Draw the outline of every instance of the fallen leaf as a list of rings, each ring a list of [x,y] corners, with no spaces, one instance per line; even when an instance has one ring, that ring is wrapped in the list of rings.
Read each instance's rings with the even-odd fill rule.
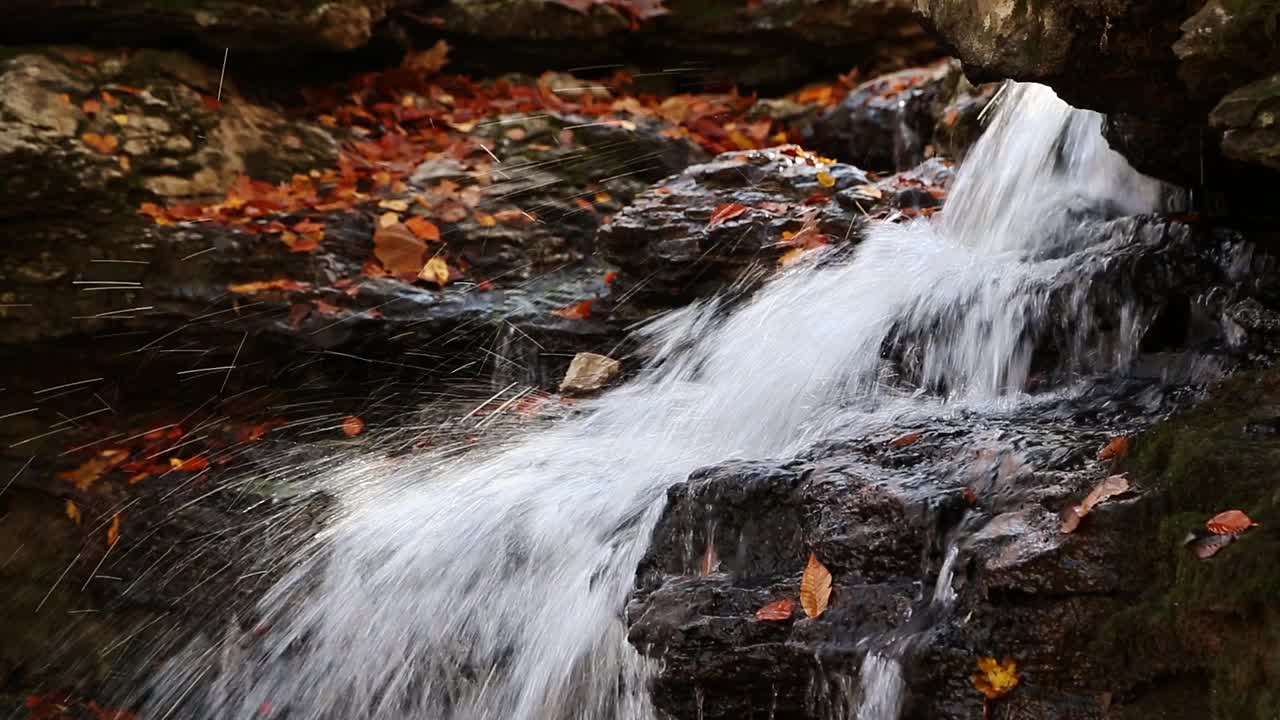
[[[437,73],[447,64],[450,47],[444,40],[439,40],[430,49],[408,53],[400,65],[405,69],[429,75]]]
[[[228,290],[233,293],[240,294],[252,294],[269,290],[281,290],[294,291],[306,289],[308,284],[289,279],[283,278],[279,279],[228,285]]]
[[[68,499],[65,504],[65,513],[68,518],[73,521],[76,525],[80,525],[82,518],[81,513],[77,505],[72,500]]]
[[[1116,496],[1129,492],[1132,486],[1126,475],[1121,474],[1107,477],[1092,489],[1086,498],[1079,504],[1067,507],[1061,515],[1061,532],[1068,534],[1077,529],[1081,521],[1098,505]]]
[[[607,285],[612,284],[616,280],[618,276],[618,271],[609,271],[604,275],[603,282]]]
[[[451,275],[450,270],[444,257],[436,256],[429,259],[422,268],[417,277],[421,280],[436,284],[442,287],[448,283]]]
[[[749,210],[749,206],[736,202],[722,205],[716,208],[711,215],[708,223],[708,227],[714,227],[743,214]]]
[[[1002,662],[990,657],[983,657],[976,660],[980,672],[971,676],[974,687],[986,697],[992,700],[998,699],[1006,695],[1018,685],[1019,679],[1015,661],[1006,657]]]
[[[552,314],[561,317],[575,320],[588,318],[591,314],[593,304],[595,300],[587,300],[569,306],[552,311]]]
[[[1129,448],[1129,438],[1126,436],[1118,436],[1113,438],[1102,448],[1097,452],[1097,460],[1107,460],[1124,457],[1128,454]]]
[[[801,581],[800,596],[801,604],[807,616],[811,618],[818,618],[824,613],[828,606],[832,587],[832,577],[830,571],[817,559],[816,554],[811,553]]]
[[[400,214],[393,212],[386,212],[379,216],[378,223],[379,228],[388,228],[400,223]]]
[[[962,495],[967,504],[971,506],[976,506],[978,502],[978,497],[974,487],[966,486],[963,490]]]
[[[1206,522],[1206,528],[1211,532],[1218,535],[1238,534],[1258,525],[1246,514],[1239,510],[1229,510],[1217,514]]]
[[[363,431],[365,427],[364,421],[358,416],[350,416],[345,418],[342,424],[342,432],[349,437],[354,437],[360,435]]]
[[[875,200],[879,200],[883,198],[883,193],[876,185],[860,185],[853,188],[853,193],[867,199]]]
[[[915,444],[922,439],[924,433],[918,432],[912,432],[898,436],[890,441],[889,445],[894,448],[904,448]]]
[[[86,490],[99,480],[103,475],[112,470],[125,461],[128,457],[128,451],[120,449],[108,449],[100,452],[75,469],[59,473],[57,477],[74,483],[78,490]]]
[[[200,456],[186,459],[174,457],[169,458],[170,467],[174,470],[185,472],[197,472],[206,469],[209,465],[208,459]]]
[[[816,177],[820,186],[828,188],[833,187],[836,183],[836,179],[827,171],[817,171]]]
[[[441,236],[438,227],[427,219],[420,216],[414,216],[406,220],[404,224],[417,238],[425,242],[439,241]]]
[[[106,539],[108,547],[114,546],[118,542],[120,535],[121,521],[121,517],[118,512],[113,518],[106,534]]]
[[[81,139],[84,144],[90,147],[100,154],[109,155],[114,153],[119,145],[119,139],[114,135],[103,135],[92,132],[86,132],[81,135]]]
[[[417,275],[423,268],[423,256],[426,249],[425,243],[404,225],[398,222],[381,228],[374,234],[374,255],[386,270],[395,275]]]
[[[790,599],[782,599],[769,604],[759,609],[756,613],[756,619],[760,621],[776,621],[787,620],[792,616],[795,605],[795,601]]]
[[[91,98],[84,101],[81,105],[82,111],[87,114],[96,114],[102,111],[101,103],[96,99]]]
[[[406,212],[409,208],[409,204],[407,201],[400,199],[387,199],[379,202],[377,207],[398,212]]]
[[[1195,555],[1199,559],[1203,560],[1211,558],[1224,548],[1237,540],[1239,536],[1238,534],[1199,534],[1191,533],[1184,542]]]

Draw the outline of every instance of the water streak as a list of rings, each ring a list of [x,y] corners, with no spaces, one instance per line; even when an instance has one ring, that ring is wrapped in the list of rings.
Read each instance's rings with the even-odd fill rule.
[[[185,716],[253,717],[266,702],[295,719],[362,718],[642,720],[652,717],[645,685],[651,667],[627,644],[621,612],[668,486],[700,466],[736,457],[785,456],[848,424],[849,406],[874,407],[887,385],[912,381],[955,398],[995,399],[1024,389],[1031,369],[1031,329],[1049,320],[1048,282],[1070,268],[1071,226],[1085,210],[1141,211],[1156,207],[1155,187],[1104,147],[1095,115],[1072,110],[1042,87],[1013,86],[957,180],[941,221],[873,228],[851,261],[801,266],[788,272],[730,314],[711,301],[664,317],[644,330],[653,360],[639,378],[589,404],[573,419],[456,457],[358,458],[329,471],[343,489],[342,514],[310,554],[263,602],[267,632],[233,660],[211,649],[163,674],[152,716],[185,702]],[[895,719],[901,705],[902,671],[894,657],[871,655],[863,665],[861,719]],[[212,671],[218,681],[187,701],[166,688],[188,688]],[[893,373],[885,370],[884,348],[901,359]]]

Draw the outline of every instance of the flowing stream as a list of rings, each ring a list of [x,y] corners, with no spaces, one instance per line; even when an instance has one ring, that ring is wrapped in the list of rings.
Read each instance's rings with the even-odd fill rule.
[[[428,718],[434,720],[651,719],[646,683],[651,667],[626,641],[622,610],[666,491],[698,467],[729,459],[786,456],[837,430],[849,431],[850,407],[874,414],[877,407],[906,404],[1017,402],[1033,370],[1033,335],[1046,324],[1064,327],[1084,342],[1093,323],[1084,305],[1065,308],[1050,302],[1045,288],[1071,270],[1075,225],[1088,213],[1130,214],[1156,209],[1161,190],[1106,147],[1097,115],[1069,108],[1043,86],[1007,85],[987,131],[960,172],[942,214],[934,220],[873,227],[852,257],[800,264],[738,307],[727,310],[712,301],[661,318],[643,330],[652,359],[639,377],[591,402],[572,417],[456,457],[357,458],[325,471],[343,491],[340,516],[262,603],[266,632],[247,648],[231,641],[211,645],[167,670],[147,711],[150,717],[254,717],[264,707],[287,710],[289,719]],[[874,654],[863,663],[861,719],[892,720],[899,712],[903,680],[893,656]],[[1123,363],[1132,348],[1119,347],[1100,362]],[[948,603],[950,588],[937,588],[935,602]],[[1132,345],[1142,324],[1133,322]]]

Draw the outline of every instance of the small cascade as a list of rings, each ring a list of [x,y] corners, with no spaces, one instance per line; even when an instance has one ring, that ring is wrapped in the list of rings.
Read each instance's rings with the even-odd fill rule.
[[[358,457],[332,468],[327,486],[342,488],[340,516],[263,602],[261,628],[235,655],[200,646],[157,676],[148,717],[251,718],[266,704],[294,720],[430,718],[434,720],[648,720],[654,716],[645,687],[653,667],[627,644],[622,609],[669,487],[697,468],[726,459],[788,456],[836,430],[849,431],[850,407],[873,419],[880,404],[1015,401],[1027,387],[1037,332],[1048,325],[1087,335],[1094,321],[1082,299],[1063,305],[1051,289],[1072,271],[1070,254],[1081,248],[1072,228],[1082,217],[1156,209],[1160,190],[1105,147],[1097,115],[1072,109],[1043,87],[1015,85],[1006,90],[990,126],[961,171],[940,220],[874,227],[850,260],[799,264],[729,314],[713,300],[663,317],[641,332],[653,359],[634,381],[586,403],[577,415],[515,437],[491,439],[463,454],[425,454],[410,458]],[[873,651],[862,665],[860,720],[894,720],[901,710],[904,682],[899,654]],[[957,549],[949,549],[931,602],[949,604]],[[932,390],[904,400],[902,389]]]

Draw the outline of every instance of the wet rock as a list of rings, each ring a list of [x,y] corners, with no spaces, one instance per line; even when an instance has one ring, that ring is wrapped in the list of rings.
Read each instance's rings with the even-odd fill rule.
[[[642,194],[601,230],[599,240],[604,257],[621,268],[619,288],[623,296],[659,306],[669,306],[711,293],[739,281],[750,287],[772,271],[779,257],[788,250],[788,242],[806,242],[799,234],[809,224],[813,242],[843,243],[857,237],[862,211],[830,200],[845,190],[870,183],[868,175],[854,166],[828,163],[792,145],[758,151],[730,152],[666,180]],[[875,209],[876,198],[868,198],[862,203],[865,213]],[[712,219],[717,212],[728,213],[723,219]]]
[[[596,393],[603,389],[622,372],[621,362],[607,356],[584,352],[575,355],[559,387],[561,393],[571,395],[587,395]]]
[[[66,48],[18,54],[0,62],[0,160],[8,169],[0,196],[0,219],[38,215],[85,214],[86,206],[98,206],[116,215],[133,214],[142,200],[172,201],[221,195],[237,176],[250,170],[269,169],[268,179],[287,179],[292,173],[335,161],[337,149],[334,140],[316,125],[282,116],[277,110],[239,100],[231,87],[224,87],[224,103],[217,102],[219,73],[178,54],[150,51],[126,54]],[[265,160],[282,147],[289,151]]]
[[[442,31],[458,49],[459,62],[480,69],[517,65],[596,65],[611,61],[624,61],[640,67],[661,68],[673,84],[686,81],[686,74],[696,74],[699,83],[723,83],[751,87],[778,87],[829,72],[846,71],[852,64],[868,68],[895,68],[938,57],[938,47],[911,12],[910,3],[903,0],[818,1],[778,0],[747,6],[733,0],[669,0],[661,4],[637,3],[635,16],[621,8],[599,2],[580,12],[547,0],[459,0],[431,10],[429,25],[406,12],[405,24],[413,35],[436,36]],[[677,54],[683,66],[673,70],[668,59]],[[491,44],[494,38],[503,40],[500,48]]]
[[[1210,125],[1223,131],[1223,151],[1230,158],[1259,165],[1280,169],[1280,126],[1277,119],[1280,114],[1280,74],[1275,74],[1232,92],[1221,100],[1210,115]]]
[[[868,170],[895,171],[913,167],[937,151],[933,146],[935,126],[941,121],[947,101],[953,94],[960,77],[958,62],[943,62],[932,66],[901,71],[873,79],[855,88],[836,106],[830,109],[814,122],[811,141],[815,150]]]
[[[101,42],[117,46],[154,47],[195,44],[218,50],[226,47],[249,50],[315,49],[352,50],[365,45],[393,2],[389,0],[340,0],[318,3],[307,0],[284,0],[269,3],[238,0],[157,3],[140,0],[118,2],[55,0],[48,2],[21,0],[7,7],[12,19],[0,33],[0,40],[16,44],[36,40]]]

